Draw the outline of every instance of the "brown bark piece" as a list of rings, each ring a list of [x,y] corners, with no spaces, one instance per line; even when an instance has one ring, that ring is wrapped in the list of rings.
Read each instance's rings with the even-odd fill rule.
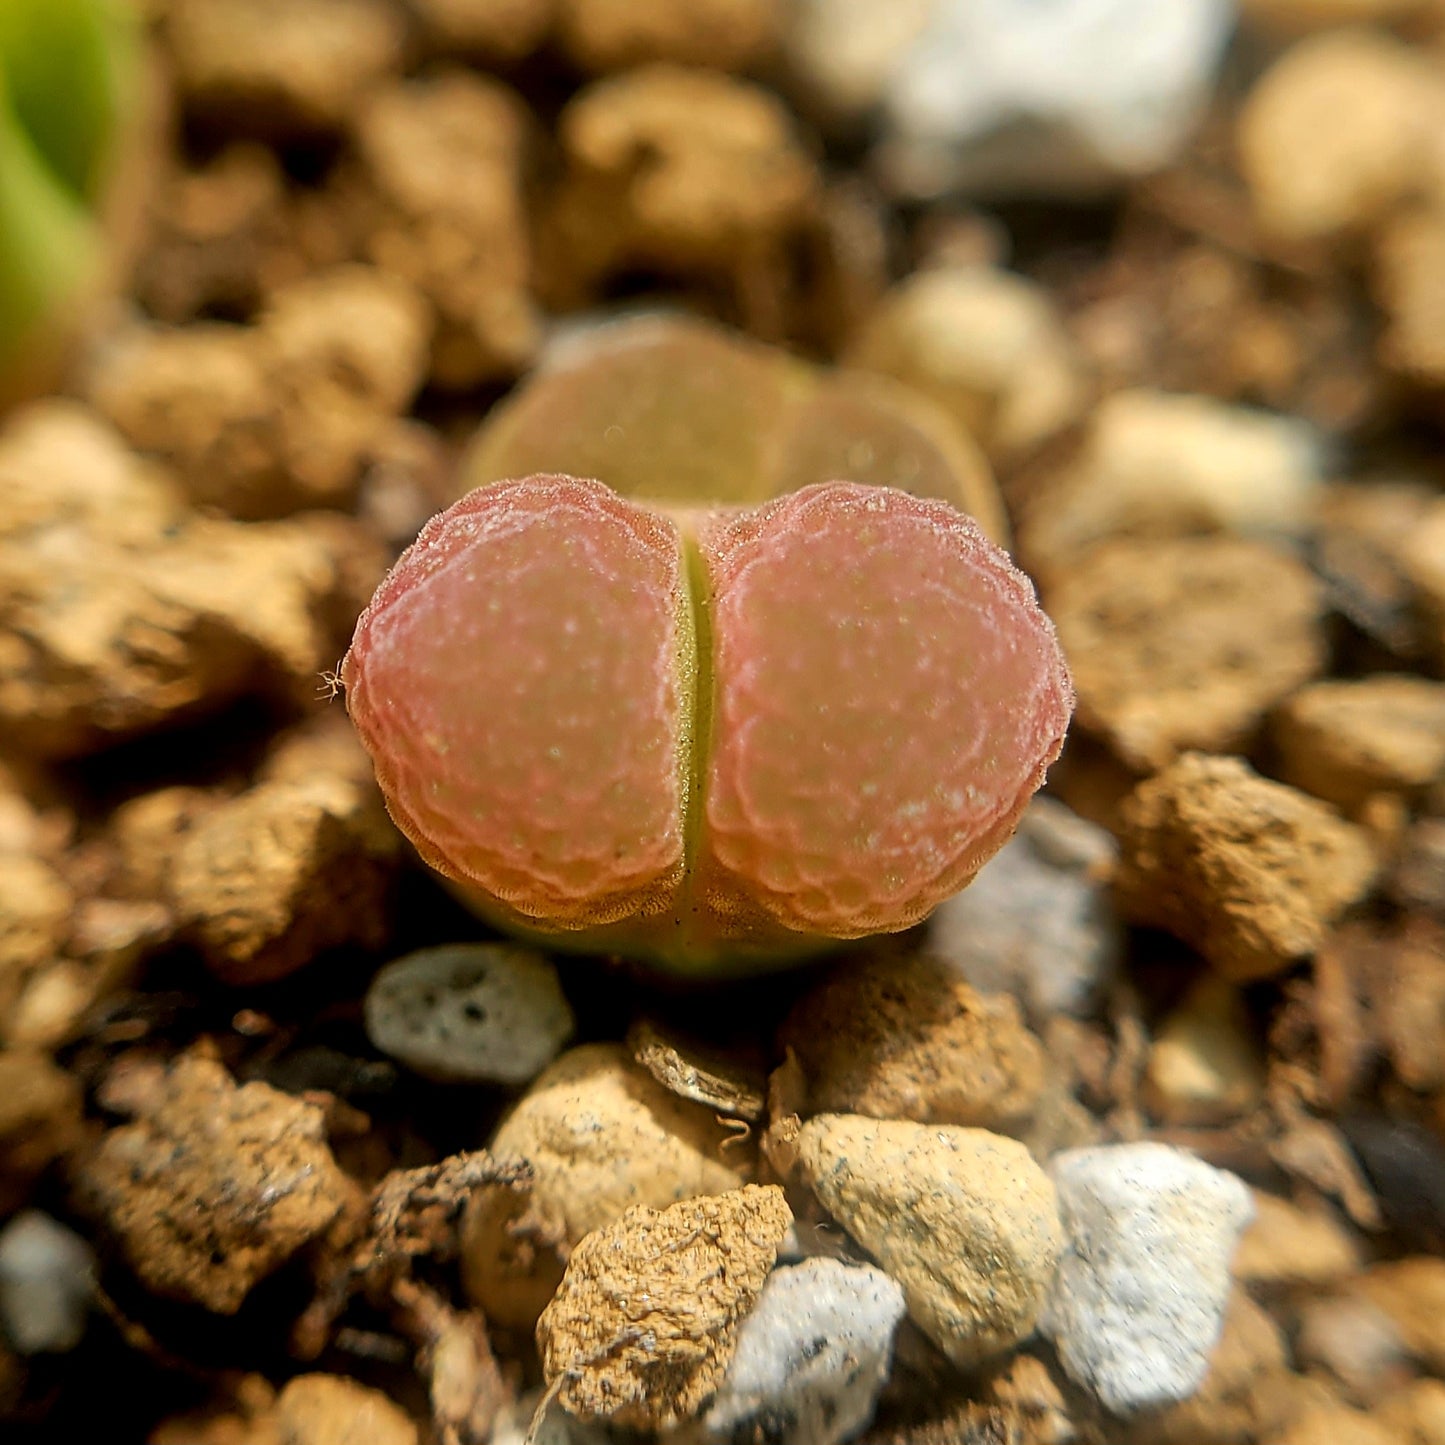
[[[560,1288],[537,1325],[545,1375],[566,1410],[587,1420],[599,1419],[640,1430],[665,1429],[695,1416],[714,1392],[733,1354],[738,1326],[762,1288],[792,1217],[777,1186],[746,1186],[741,1190],[684,1201],[660,1212],[637,1206],[613,1224],[588,1236],[575,1248]]]
[[[180,1058],[166,1073],[142,1117],[110,1131],[79,1167],[76,1185],[83,1202],[117,1234],[128,1261],[146,1286],[159,1294],[195,1303],[219,1314],[234,1314],[254,1285],[331,1226],[356,1199],[357,1188],[338,1168],[324,1140],[322,1110],[255,1081],[239,1088],[219,1063],[193,1053]]]

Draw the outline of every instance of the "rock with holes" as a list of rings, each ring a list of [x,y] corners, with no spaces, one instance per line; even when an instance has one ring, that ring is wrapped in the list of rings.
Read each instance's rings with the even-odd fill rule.
[[[521,1085],[527,1083],[552,1061],[571,1036],[576,1024],[552,963],[536,951],[502,944],[457,944],[417,951],[386,966],[376,976],[365,998],[365,1025],[372,1045],[422,1075],[437,1080]]]

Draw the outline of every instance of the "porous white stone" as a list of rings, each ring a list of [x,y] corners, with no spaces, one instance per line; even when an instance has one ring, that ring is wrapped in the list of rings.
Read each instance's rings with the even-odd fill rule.
[[[1052,1339],[1066,1371],[1114,1413],[1123,1414],[1188,1398],[1202,1383],[1221,1332],[1230,1279],[1230,1260],[1240,1233],[1255,1215],[1251,1193],[1238,1178],[1171,1146],[1148,1142],[1066,1151],[1050,1161],[1067,1242],[1039,1327]]]
[[[96,1263],[90,1247],[80,1236],[41,1211],[31,1209],[14,1216],[0,1233],[0,1332],[23,1355],[73,1350],[82,1340],[94,1286]]]
[[[420,950],[380,969],[367,993],[364,1006],[366,1031],[375,1048],[433,1079],[515,1085],[529,1082],[555,1057],[573,1033],[575,1022],[552,964],[542,954],[507,944],[460,944]]]
[[[703,1425],[710,1436],[739,1443],[765,1438],[775,1445],[836,1445],[863,1430],[872,1419],[876,1398],[889,1373],[894,1332],[905,1311],[904,1291],[888,1274],[871,1266],[846,1264],[835,1259],[817,1258],[773,1272],[740,1332],[736,1353]]]

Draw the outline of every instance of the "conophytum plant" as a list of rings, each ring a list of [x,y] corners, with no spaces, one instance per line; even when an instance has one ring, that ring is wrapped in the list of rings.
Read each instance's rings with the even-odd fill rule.
[[[57,358],[91,288],[104,272],[109,241],[101,214],[143,107],[140,26],[124,0],[0,0],[0,403],[38,388]]]
[[[853,482],[816,484],[751,509],[635,504],[594,481],[541,475],[479,487],[432,520],[388,575],[360,620],[342,670],[349,712],[371,756],[391,813],[424,858],[491,922],[559,945],[649,959],[673,971],[704,976],[775,967],[841,940],[911,927],[966,883],[1007,838],[1061,746],[1074,700],[1064,658],[1028,581],[969,517],[943,502]]]

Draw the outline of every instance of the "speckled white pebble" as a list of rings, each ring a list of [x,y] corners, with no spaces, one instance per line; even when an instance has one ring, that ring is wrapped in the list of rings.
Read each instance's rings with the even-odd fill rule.
[[[94,1287],[95,1260],[89,1245],[78,1235],[39,1210],[26,1210],[14,1216],[0,1233],[0,1330],[18,1352],[25,1355],[73,1350],[82,1340]]]
[[[887,4],[856,0],[795,0],[790,50],[798,73],[833,106],[846,111],[878,105],[884,117],[883,175],[898,190],[931,195],[949,190],[1068,195],[1136,176],[1165,164],[1183,144],[1207,99],[1233,20],[1233,0],[893,0]]]
[[[426,1077],[441,1080],[517,1085],[527,1083],[552,1061],[573,1033],[575,1023],[552,964],[540,953],[506,944],[457,944],[415,952],[379,970],[365,998],[365,1031],[375,1047]]]
[[[878,1268],[820,1258],[774,1271],[741,1329],[736,1354],[703,1423],[710,1436],[742,1442],[765,1438],[775,1445],[836,1445],[861,1431],[871,1422],[877,1395],[889,1373],[894,1332],[906,1309],[900,1285]]]
[[[1250,1191],[1236,1176],[1210,1166],[1180,1149],[1148,1142],[1066,1151],[1050,1162],[1066,1236],[1065,1250],[1039,1326],[1053,1341],[1066,1371],[1114,1413],[1123,1414],[1188,1398],[1202,1383],[1221,1330],[1230,1283],[1230,1262],[1238,1237],[1255,1213]]]

